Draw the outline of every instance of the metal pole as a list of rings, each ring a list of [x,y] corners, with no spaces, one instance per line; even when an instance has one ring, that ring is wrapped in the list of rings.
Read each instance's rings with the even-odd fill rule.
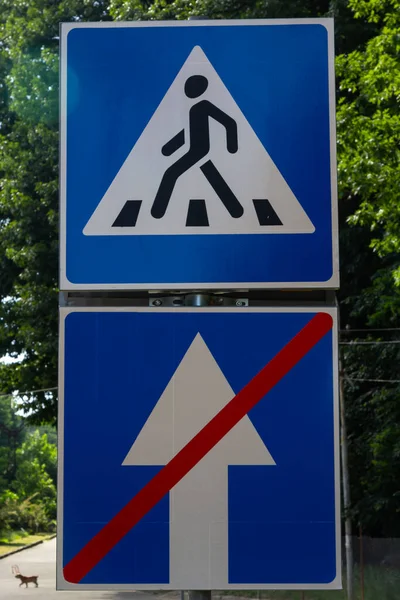
[[[209,295],[202,293],[193,293],[185,296],[185,305],[188,306],[204,307],[209,305]],[[188,590],[188,600],[211,600],[212,594],[211,590]]]
[[[190,293],[185,296],[185,300],[184,302],[186,306],[200,307],[209,306],[210,296],[209,294],[199,293]]]
[[[361,600],[364,600],[364,565],[363,544],[363,539],[362,526],[360,525],[359,531],[360,553],[360,582],[361,596]]]
[[[194,293],[186,296],[185,301],[185,306],[195,306],[200,307],[209,305],[209,295],[202,293]],[[211,590],[206,590],[202,591],[198,590],[188,590],[188,600],[211,600],[212,593]],[[195,16],[190,16],[188,20],[203,20],[207,17]]]
[[[346,563],[347,595],[348,600],[354,600],[353,577],[353,559],[352,536],[352,528],[351,519],[349,515],[349,511],[351,502],[350,497],[350,489],[348,469],[348,457],[347,434],[345,414],[344,379],[344,373],[341,359],[339,359],[339,376],[340,398],[341,441],[342,482],[343,486],[343,502],[345,514],[345,541]]]
[[[188,594],[189,600],[211,600],[211,590],[199,591],[201,590],[192,590],[188,592]]]

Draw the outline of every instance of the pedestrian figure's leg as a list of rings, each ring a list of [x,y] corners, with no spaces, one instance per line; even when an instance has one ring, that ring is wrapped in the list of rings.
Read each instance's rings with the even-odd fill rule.
[[[177,162],[173,164],[165,171],[151,209],[151,215],[155,218],[162,218],[166,211],[176,183],[179,177],[200,160],[201,156],[199,157],[197,154],[189,152],[180,158]]]
[[[214,190],[232,217],[237,218],[241,217],[243,215],[244,209],[230,188],[214,165],[211,161],[208,161],[200,167],[203,173]]]

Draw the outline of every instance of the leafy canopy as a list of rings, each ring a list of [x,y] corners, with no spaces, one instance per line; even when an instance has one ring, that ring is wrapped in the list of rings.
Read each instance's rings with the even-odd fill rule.
[[[381,256],[395,255],[397,260],[400,252],[400,39],[400,0],[348,0],[357,17],[367,18],[369,22],[380,25],[378,34],[368,41],[364,48],[358,49],[347,55],[340,55],[336,61],[340,93],[337,114],[338,136],[338,171],[341,198],[357,198],[358,207],[349,218],[349,224],[367,226],[373,234],[370,247]],[[394,282],[400,286],[400,268],[397,263],[393,265]]]

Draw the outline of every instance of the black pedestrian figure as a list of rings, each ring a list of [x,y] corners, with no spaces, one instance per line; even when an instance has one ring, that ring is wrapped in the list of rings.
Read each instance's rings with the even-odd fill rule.
[[[152,217],[159,219],[163,217],[166,211],[178,178],[206,156],[210,150],[209,118],[212,118],[222,124],[226,130],[227,149],[231,154],[238,152],[238,138],[236,121],[207,100],[202,100],[190,107],[189,116],[189,151],[167,169],[163,176],[151,210]],[[213,163],[209,160],[200,167],[203,173],[232,217],[237,218],[241,217],[244,211],[242,206]],[[187,79],[184,89],[186,95],[190,98],[197,98],[205,92],[208,86],[208,79],[201,75],[193,75]],[[162,147],[162,154],[169,157],[185,143],[185,132],[182,130]]]

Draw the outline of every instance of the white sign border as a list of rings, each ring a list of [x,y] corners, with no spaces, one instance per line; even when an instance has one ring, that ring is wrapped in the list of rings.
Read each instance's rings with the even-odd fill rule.
[[[226,589],[237,590],[273,590],[325,590],[342,589],[341,564],[341,510],[340,481],[340,457],[339,394],[338,383],[339,379],[338,362],[338,316],[337,309],[333,307],[295,306],[297,307],[269,307],[217,308],[183,307],[173,308],[129,307],[84,307],[60,308],[59,366],[58,435],[58,480],[57,497],[58,501],[57,516],[57,590],[81,590],[85,591],[98,590],[117,590],[122,591],[145,590],[170,590],[174,589],[168,584],[72,584],[64,579],[63,572],[63,525],[64,465],[63,461],[64,453],[64,392],[65,378],[64,374],[65,354],[65,319],[71,313],[83,312],[112,313],[194,313],[242,314],[273,313],[325,313],[330,314],[333,320],[333,332],[332,345],[333,355],[334,441],[335,512],[336,562],[336,576],[333,581],[326,584],[279,584],[228,584]]]
[[[110,22],[62,23],[60,35],[61,50],[60,67],[60,279],[60,289],[65,291],[80,290],[150,290],[221,289],[243,288],[248,289],[339,289],[339,283],[338,211],[336,141],[334,47],[334,20],[330,18],[317,18],[313,19],[271,19],[227,20],[175,21]],[[79,28],[121,28],[144,27],[196,27],[215,26],[306,25],[319,24],[326,28],[328,35],[328,74],[329,96],[330,148],[332,243],[332,276],[328,281],[314,282],[238,282],[211,283],[197,282],[181,283],[177,282],[167,283],[78,283],[73,283],[67,279],[66,226],[66,218],[67,124],[67,52],[68,34],[71,30]]]

